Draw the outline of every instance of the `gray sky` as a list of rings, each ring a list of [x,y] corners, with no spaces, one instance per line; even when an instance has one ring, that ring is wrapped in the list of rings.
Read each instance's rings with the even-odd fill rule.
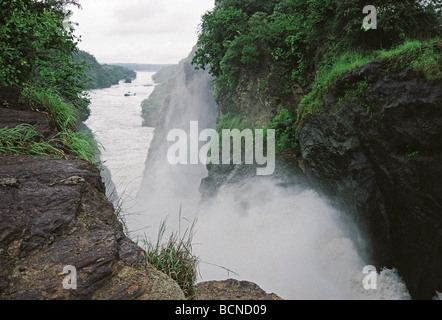
[[[76,29],[76,35],[82,38],[79,48],[93,54],[100,63],[176,63],[187,56],[197,41],[197,28],[200,23],[202,14],[214,7],[214,0],[80,0],[81,10],[71,7],[74,12],[71,20],[80,24]]]

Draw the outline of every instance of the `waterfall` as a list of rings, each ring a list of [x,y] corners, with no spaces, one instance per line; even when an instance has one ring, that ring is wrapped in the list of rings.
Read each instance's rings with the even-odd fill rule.
[[[174,77],[167,83],[168,93],[160,112],[137,199],[137,214],[127,221],[132,238],[140,237],[155,243],[159,225],[166,220],[166,226],[170,232],[190,225],[196,219],[196,233],[194,239],[194,250],[201,260],[200,268],[201,280],[221,280],[230,277],[255,282],[268,292],[274,292],[286,299],[410,299],[405,286],[395,270],[377,270],[377,290],[367,290],[362,284],[367,275],[363,273],[363,268],[371,262],[365,261],[358,249],[363,240],[351,237],[358,234],[353,224],[311,188],[295,183],[288,186],[278,177],[254,177],[221,186],[215,197],[206,200],[201,197],[201,181],[209,174],[205,165],[172,165],[167,160],[167,151],[171,144],[167,139],[167,133],[173,129],[181,129],[188,132],[190,121],[198,121],[200,128],[215,128],[217,109],[213,97],[212,79],[206,71],[192,69],[189,57],[178,64]]]

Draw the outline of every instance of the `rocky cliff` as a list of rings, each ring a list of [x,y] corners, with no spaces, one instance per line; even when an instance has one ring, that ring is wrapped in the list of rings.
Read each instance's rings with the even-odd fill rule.
[[[183,294],[175,282],[149,265],[146,261],[143,251],[124,235],[121,223],[117,219],[112,204],[107,200],[101,178],[97,170],[89,164],[80,160],[51,159],[39,156],[0,155],[0,192],[2,201],[0,203],[0,254],[1,258],[0,275],[0,299],[174,299],[184,299]],[[77,290],[64,290],[63,279],[68,275],[63,273],[64,266],[74,266],[77,271]]]
[[[303,182],[312,186],[328,198],[354,221],[370,244],[361,249],[361,254],[378,267],[396,267],[414,299],[431,299],[442,287],[442,196],[442,86],[441,80],[429,80],[406,67],[401,71],[393,71],[385,61],[377,60],[339,78],[327,94],[324,110],[308,116],[298,124],[297,141],[300,148],[299,155],[279,155],[275,174],[293,173]],[[240,165],[225,169],[219,166],[209,166],[209,177],[203,180],[202,190],[211,195],[223,184],[247,180],[251,171]],[[291,99],[267,99],[267,103],[254,103],[256,113],[274,110],[275,114],[281,105],[286,107],[299,101],[304,92],[295,88]],[[250,83],[243,83],[236,87],[234,101],[247,106],[252,105],[252,100],[244,97],[265,94],[256,92],[257,77],[249,77]],[[248,111],[248,107],[237,107],[238,113],[244,120],[259,123]],[[297,109],[293,105],[288,109]]]
[[[307,175],[315,186],[334,199],[336,203],[354,218],[360,228],[371,241],[372,257],[377,265],[397,267],[414,298],[432,298],[442,288],[442,185],[442,84],[440,80],[430,81],[409,70],[401,72],[387,72],[386,62],[375,61],[341,78],[328,94],[324,113],[312,115],[303,124],[298,134],[299,143],[302,151],[302,165]],[[351,96],[346,94],[353,84],[364,82],[366,89]]]

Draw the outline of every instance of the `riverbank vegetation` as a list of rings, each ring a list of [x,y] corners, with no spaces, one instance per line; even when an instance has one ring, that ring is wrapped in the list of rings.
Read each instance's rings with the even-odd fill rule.
[[[85,78],[85,64],[76,62],[72,56],[78,52],[77,42],[72,25],[69,21],[70,13],[68,5],[79,6],[78,1],[67,1],[55,0],[42,2],[36,1],[15,0],[0,3],[2,14],[0,18],[0,86],[3,92],[21,92],[20,98],[14,100],[14,104],[20,101],[20,106],[10,104],[9,97],[1,97],[1,106],[7,108],[17,108],[44,113],[52,118],[57,125],[58,133],[46,142],[35,130],[35,126],[21,125],[15,128],[3,128],[0,137],[1,152],[13,152],[64,157],[68,152],[95,164],[98,147],[91,134],[78,131],[79,124],[89,116],[89,100],[86,93],[87,85]]]
[[[215,97],[223,114],[241,108],[232,108],[232,94],[241,86],[246,74],[259,74],[264,70],[269,70],[268,80],[276,74],[285,82],[278,90],[281,96],[292,92],[294,87],[302,87],[305,93],[294,114],[287,114],[287,110],[278,110],[268,127],[278,128],[277,140],[278,150],[282,152],[296,149],[292,141],[303,118],[308,115],[322,110],[324,99],[330,87],[338,78],[355,69],[377,59],[385,60],[392,69],[410,68],[430,79],[440,79],[441,51],[440,46],[441,22],[441,6],[439,1],[406,1],[376,0],[371,3],[377,10],[377,28],[368,30],[363,27],[363,19],[368,15],[363,13],[363,8],[367,3],[360,0],[339,1],[335,0],[317,1],[285,0],[246,1],[232,0],[218,0],[214,9],[203,16],[199,34],[198,47],[192,63],[198,68],[207,68],[215,78],[216,92]],[[260,83],[258,93],[265,91],[268,81],[264,78]]]
[[[119,83],[120,80],[126,79],[130,79],[132,80],[136,78],[136,72],[127,68],[121,66],[105,64],[100,64],[93,55],[87,52],[79,50],[79,51],[73,53],[73,59],[76,63],[80,64],[84,64],[85,68],[85,75],[83,79],[86,83],[86,87],[88,90],[93,89],[97,89],[108,88]]]

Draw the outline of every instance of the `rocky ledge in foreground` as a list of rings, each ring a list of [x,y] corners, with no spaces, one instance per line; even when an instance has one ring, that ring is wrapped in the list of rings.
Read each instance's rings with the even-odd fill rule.
[[[54,159],[37,156],[11,155],[0,155],[0,299],[174,299],[185,299],[182,291],[174,281],[147,263],[142,249],[137,246],[124,234],[122,226],[115,215],[113,206],[105,196],[105,190],[98,171],[90,164],[81,160]],[[65,266],[75,266],[77,273],[77,290],[66,290],[63,285],[63,281],[67,275],[62,273]]]
[[[87,162],[76,159],[68,160],[26,155],[0,155],[0,299],[40,300],[65,299],[97,300],[108,299],[179,300],[184,299],[184,294],[175,282],[146,262],[143,250],[134,243],[124,234],[122,226],[115,215],[113,206],[105,196],[104,186],[97,170]],[[243,281],[229,280],[199,283],[197,300],[281,300],[274,294],[267,294],[255,284]],[[77,276],[77,289],[66,290],[62,282],[71,274],[63,273],[65,266],[72,266],[76,268]]]

